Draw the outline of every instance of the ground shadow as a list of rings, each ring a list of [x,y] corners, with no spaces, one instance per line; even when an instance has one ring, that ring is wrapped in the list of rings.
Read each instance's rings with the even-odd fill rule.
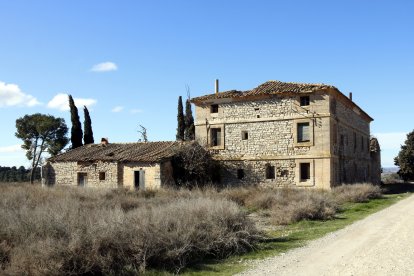
[[[384,191],[384,194],[397,194],[410,193],[414,193],[414,183],[407,182],[405,183],[398,183],[382,184],[381,187]]]

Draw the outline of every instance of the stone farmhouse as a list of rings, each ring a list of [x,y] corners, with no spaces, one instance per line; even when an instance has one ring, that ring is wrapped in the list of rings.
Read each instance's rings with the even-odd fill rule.
[[[380,148],[377,139],[370,137],[370,122],[374,120],[352,101],[352,94],[348,98],[335,87],[322,84],[306,84],[269,81],[251,90],[219,92],[217,80],[215,93],[190,99],[195,105],[195,123],[196,141],[210,151],[214,159],[218,160],[223,167],[220,181],[225,185],[257,185],[277,187],[313,187],[327,189],[343,183],[370,182],[379,184],[381,169]],[[42,169],[42,180],[45,185],[66,185],[114,188],[123,187],[133,189],[156,189],[175,182],[173,158],[182,150],[187,142],[108,143],[108,139],[102,139],[101,144],[86,145],[52,157]]]
[[[106,139],[102,139],[102,144],[91,144],[80,147],[61,154],[49,159],[47,163],[42,169],[42,180],[44,185],[101,187],[112,188],[123,187],[133,189],[158,189],[163,185],[174,181],[171,159],[181,148],[185,144],[181,142],[112,143]]]
[[[226,166],[226,173],[222,175],[222,182],[229,184],[258,184],[268,186],[314,187],[328,189],[342,183],[368,182],[379,183],[381,170],[379,142],[370,136],[370,123],[374,120],[352,100],[352,93],[348,98],[334,86],[321,84],[288,83],[277,81],[268,81],[251,90],[245,91],[234,90],[223,92],[218,92],[218,82],[217,80],[215,93],[190,99],[195,105],[195,118],[196,140],[210,149],[214,154],[214,158],[221,161]]]

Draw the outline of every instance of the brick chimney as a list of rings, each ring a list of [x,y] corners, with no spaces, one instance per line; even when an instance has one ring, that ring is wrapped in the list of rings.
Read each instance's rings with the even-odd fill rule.
[[[109,142],[108,138],[101,138],[101,145],[104,145],[105,146],[109,144]]]

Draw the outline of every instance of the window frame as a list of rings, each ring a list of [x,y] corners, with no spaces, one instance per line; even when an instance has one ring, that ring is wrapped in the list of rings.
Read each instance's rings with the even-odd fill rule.
[[[297,159],[295,162],[295,183],[297,187],[312,187],[316,186],[315,171],[315,167],[316,161],[313,159]],[[309,179],[303,179],[301,173],[301,164],[309,164]]]
[[[224,135],[225,128],[224,124],[218,124],[216,125],[211,125],[208,129],[207,133],[208,141],[208,147],[212,149],[223,150],[225,149],[225,133]],[[220,132],[219,140],[221,143],[215,145],[214,140],[214,133],[217,132],[217,129],[220,129],[219,134]]]
[[[248,140],[249,138],[249,132],[247,130],[243,130],[242,132],[241,130],[241,139],[244,140]]]
[[[294,146],[297,147],[301,147],[305,146],[309,147],[314,145],[314,123],[312,119],[297,119],[295,120],[294,121],[294,135],[293,133],[294,139]],[[299,141],[299,129],[300,129],[299,125],[304,124],[308,124],[309,138],[309,140],[301,141]]]

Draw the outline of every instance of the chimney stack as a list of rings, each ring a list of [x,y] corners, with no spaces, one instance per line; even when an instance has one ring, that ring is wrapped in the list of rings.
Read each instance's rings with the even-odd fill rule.
[[[352,102],[353,99],[353,96],[351,91],[349,94],[349,98]]]
[[[104,145],[105,146],[109,144],[109,142],[108,138],[101,138],[101,145]]]
[[[219,91],[219,81],[217,78],[215,81],[215,94],[218,95]]]

